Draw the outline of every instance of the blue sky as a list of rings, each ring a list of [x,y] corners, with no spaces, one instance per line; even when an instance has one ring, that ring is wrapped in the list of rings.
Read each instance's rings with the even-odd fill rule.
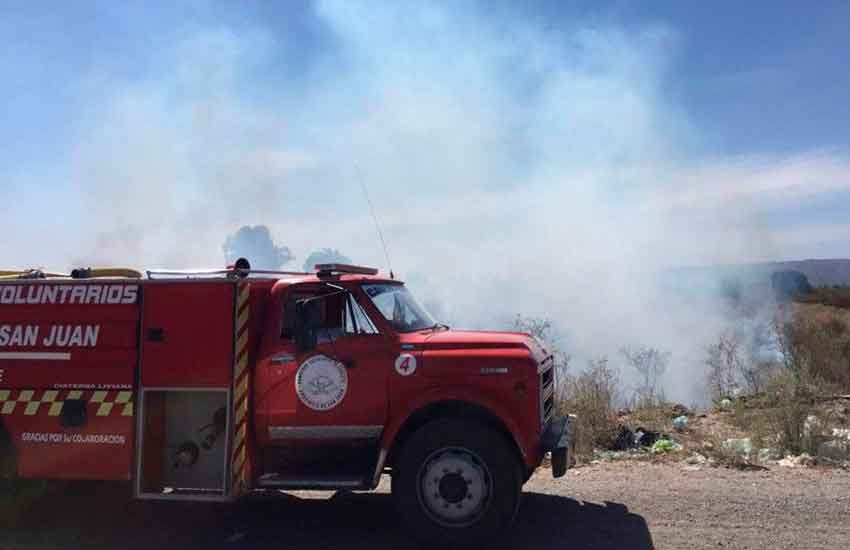
[[[846,130],[850,121],[850,109],[847,104],[850,91],[850,74],[846,69],[846,54],[850,46],[847,26],[850,21],[850,4],[839,1],[810,3],[754,0],[749,2],[613,2],[600,9],[600,2],[582,2],[577,16],[628,26],[658,23],[671,27],[680,37],[672,63],[668,92],[679,99],[705,134],[712,149],[724,153],[785,152],[814,147],[847,147],[850,136]],[[537,16],[553,22],[569,20],[575,16],[564,8],[565,2],[543,2],[535,11]]]
[[[699,2],[545,2],[525,2],[521,8],[507,2],[493,10],[508,26],[514,18],[534,19],[551,31],[583,24],[614,24],[629,27],[658,24],[668,27],[678,34],[666,91],[680,102],[701,129],[711,149],[722,153],[783,152],[826,147],[848,147],[850,120],[850,71],[846,70],[846,56],[850,48],[850,4],[841,1],[816,3],[782,2],[709,3]],[[91,90],[74,89],[78,75],[94,70],[107,70],[115,77],[131,80],[157,70],[147,53],[149,47],[178,35],[194,25],[213,25],[242,30],[260,27],[275,35],[283,47],[268,69],[298,74],[336,45],[307,2],[266,3],[262,2],[219,3],[179,2],[154,6],[143,2],[40,5],[36,3],[6,2],[0,26],[2,33],[2,77],[3,159],[39,159],[42,153],[62,154],[68,134],[79,116],[92,107]]]
[[[661,24],[678,34],[664,90],[679,102],[702,131],[708,150],[723,154],[782,153],[819,148],[847,148],[850,137],[850,74],[845,65],[850,46],[850,5],[846,2],[760,2],[730,3],[680,2],[569,2],[549,1],[524,3],[521,8],[506,1],[486,16],[502,18],[507,27],[515,18],[534,21],[553,32],[582,25],[617,25],[627,28]],[[43,155],[64,155],[74,127],[88,110],[96,109],[97,91],[78,88],[77,77],[92,71],[108,71],[112,77],[131,81],[158,70],[148,50],[196,26],[214,25],[241,31],[260,28],[274,35],[281,50],[269,61],[268,71],[298,76],[337,45],[307,2],[248,2],[232,3],[180,2],[163,4],[94,2],[85,5],[61,3],[50,6],[36,3],[6,2],[0,22],[0,72],[4,83],[1,97],[3,164],[43,160]],[[257,75],[256,86],[275,82],[275,77]]]
[[[330,246],[358,262],[386,267],[362,189],[366,185],[384,230],[395,272],[415,282],[419,293],[442,304],[444,320],[461,325],[486,326],[519,313],[550,317],[569,334],[576,354],[616,353],[621,345],[652,343],[673,352],[677,362],[701,366],[701,352],[726,322],[718,304],[676,305],[657,290],[657,273],[672,266],[850,256],[850,76],[845,59],[850,48],[850,2],[369,2],[326,0],[311,2],[178,2],[3,3],[0,25],[0,226],[5,236],[0,265],[59,269],[94,264],[183,267],[221,265],[225,238],[243,225],[266,224],[277,244],[292,249],[295,268],[314,250]],[[672,386],[693,384],[693,370],[679,368]]]

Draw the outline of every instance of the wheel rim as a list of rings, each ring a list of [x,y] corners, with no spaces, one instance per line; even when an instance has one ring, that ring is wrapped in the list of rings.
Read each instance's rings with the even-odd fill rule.
[[[420,502],[431,518],[441,525],[453,527],[463,527],[476,522],[486,511],[492,492],[492,481],[490,473],[486,465],[475,453],[463,448],[443,448],[432,453],[419,469],[417,489]]]

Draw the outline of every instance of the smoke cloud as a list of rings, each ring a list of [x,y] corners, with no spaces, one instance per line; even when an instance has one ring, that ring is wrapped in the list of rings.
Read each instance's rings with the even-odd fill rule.
[[[353,264],[352,260],[343,254],[339,250],[328,248],[321,249],[311,253],[304,262],[303,269],[306,272],[310,272],[314,271],[317,264],[337,263],[344,264]]]
[[[231,265],[240,257],[248,258],[251,263],[252,268],[264,270],[278,270],[294,258],[289,248],[285,246],[279,246],[274,243],[267,226],[262,225],[255,226],[242,226],[233,234],[227,237],[222,247],[226,262]]]
[[[220,266],[223,240],[227,259],[243,253],[258,267],[277,267],[320,246],[335,246],[363,263],[388,268],[360,185],[366,185],[387,236],[393,270],[455,327],[501,327],[519,314],[552,319],[575,362],[606,353],[615,362],[622,347],[652,346],[673,353],[664,384],[673,399],[692,400],[704,395],[702,371],[706,344],[735,320],[715,293],[672,287],[660,274],[680,265],[709,265],[780,257],[788,252],[775,244],[762,223],[760,200],[787,199],[792,184],[782,175],[814,161],[830,167],[828,187],[850,164],[821,153],[801,156],[765,177],[765,159],[715,160],[705,149],[701,135],[668,89],[668,73],[681,37],[663,24],[628,28],[578,21],[560,30],[467,4],[319,2],[309,17],[323,38],[310,55],[295,56],[289,31],[259,20],[236,31],[224,24],[185,25],[145,54],[153,71],[131,80],[92,70],[77,84],[103,98],[81,123],[69,159],[55,168],[66,182],[60,191],[71,232],[11,219],[22,238],[5,251],[6,262],[65,267],[69,261],[181,267]],[[42,248],[44,233],[55,236]]]

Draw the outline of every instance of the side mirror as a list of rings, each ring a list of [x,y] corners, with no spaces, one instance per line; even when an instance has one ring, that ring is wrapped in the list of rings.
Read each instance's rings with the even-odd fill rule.
[[[315,300],[305,300],[296,302],[293,332],[297,352],[303,352],[310,351],[316,348],[317,344],[317,334],[316,329],[319,328],[321,321],[321,312],[319,308],[320,304]]]

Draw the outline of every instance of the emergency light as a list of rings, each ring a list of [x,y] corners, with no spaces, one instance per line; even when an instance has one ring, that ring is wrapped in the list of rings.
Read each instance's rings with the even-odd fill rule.
[[[327,264],[316,264],[315,268],[319,275],[320,276],[326,276],[335,273],[360,274],[367,275],[377,275],[379,271],[375,268],[337,263],[329,263]]]

